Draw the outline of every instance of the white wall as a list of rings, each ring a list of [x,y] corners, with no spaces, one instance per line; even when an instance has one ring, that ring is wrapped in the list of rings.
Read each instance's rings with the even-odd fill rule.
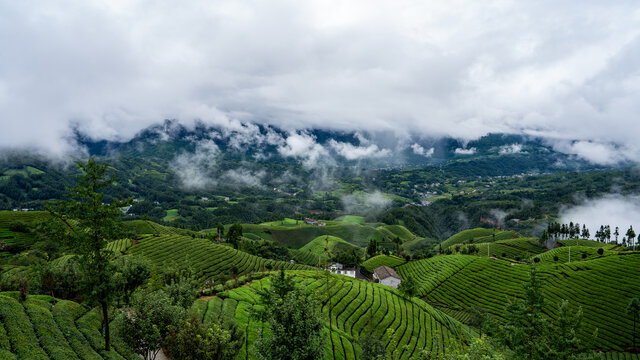
[[[397,279],[393,277],[388,277],[379,282],[381,283],[381,284],[395,288],[397,288],[401,281],[400,279]]]

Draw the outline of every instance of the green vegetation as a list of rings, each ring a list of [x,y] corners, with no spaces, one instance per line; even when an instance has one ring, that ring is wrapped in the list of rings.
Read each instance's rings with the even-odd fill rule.
[[[147,259],[155,266],[164,266],[168,264],[180,264],[193,268],[194,275],[197,279],[206,280],[220,274],[229,274],[232,269],[236,269],[238,273],[265,271],[267,264],[274,268],[297,269],[312,269],[307,266],[263,259],[232,248],[228,246],[213,243],[207,239],[195,238],[177,235],[163,235],[159,236],[147,235],[140,240],[128,250],[129,254],[142,256]]]
[[[378,267],[384,265],[389,267],[394,268],[405,263],[405,260],[399,257],[386,255],[378,255],[368,259],[362,263],[362,267],[363,267],[372,274],[373,270]]]
[[[116,297],[116,285],[114,279],[114,270],[110,262],[110,252],[105,251],[108,242],[118,239],[121,234],[120,219],[120,209],[130,204],[132,200],[115,200],[108,204],[104,203],[104,189],[109,187],[116,180],[108,175],[108,166],[98,164],[91,157],[86,164],[77,163],[78,168],[82,171],[82,175],[78,176],[78,186],[70,191],[68,195],[70,200],[57,202],[51,205],[50,212],[68,226],[69,231],[57,240],[63,243],[68,243],[78,256],[82,276],[79,288],[84,300],[92,305],[101,305],[106,352],[110,350],[111,346],[109,318],[108,312],[110,304]]]
[[[557,265],[537,265],[543,292],[550,304],[557,304],[563,300],[568,300],[573,304],[581,304],[584,315],[584,323],[579,335],[584,339],[591,336],[598,328],[598,347],[604,350],[621,351],[631,344],[632,321],[625,313],[625,308],[632,297],[640,291],[640,278],[628,275],[640,266],[640,255],[632,253],[600,257],[596,259]],[[416,261],[400,266],[397,271],[403,278],[411,274],[423,285],[418,294],[430,303],[436,304],[444,311],[464,322],[470,323],[472,317],[469,310],[475,307],[483,309],[500,320],[503,316],[508,300],[514,297],[522,297],[521,284],[527,280],[528,265],[513,265],[505,261],[466,255],[451,255]],[[545,308],[545,312],[555,319],[558,311],[550,305]]]
[[[20,302],[9,294],[0,294],[0,317],[2,324],[0,328],[0,358],[5,359],[121,359],[135,360],[136,356],[128,350],[127,346],[122,346],[122,339],[117,336],[114,339],[114,348],[108,352],[105,348],[105,344],[100,335],[100,322],[96,311],[88,309],[71,301],[61,300],[53,304],[50,297],[36,296],[27,296],[26,302]]]
[[[314,239],[298,250],[302,253],[309,253],[315,256],[324,258],[329,259],[333,255],[340,251],[347,251],[355,248],[354,246],[342,239],[334,236],[324,235],[326,236],[320,236]]]
[[[381,285],[318,272],[293,272],[293,280],[296,285],[319,301],[318,309],[321,313],[324,325],[323,334],[325,341],[324,351],[326,358],[337,359],[355,359],[361,351],[358,339],[365,336],[371,336],[383,342],[385,349],[391,352],[397,348],[401,359],[409,359],[424,349],[440,352],[450,343],[457,343],[468,336],[466,327],[453,319],[416,298],[408,300],[397,290]],[[271,331],[268,325],[258,319],[248,316],[254,308],[261,308],[259,291],[271,288],[272,276],[254,281],[248,286],[241,287],[219,294],[219,297],[209,299],[206,304],[194,304],[194,310],[201,307],[205,310],[199,314],[207,321],[234,319],[239,326],[246,331],[247,341],[238,355],[243,358],[248,354],[250,359],[254,358],[251,354],[251,348],[260,335]],[[389,336],[386,329],[394,329],[393,335]]]
[[[163,218],[163,220],[167,222],[171,222],[180,218],[180,216],[178,212],[178,209],[168,209],[167,211],[166,209],[166,214]]]

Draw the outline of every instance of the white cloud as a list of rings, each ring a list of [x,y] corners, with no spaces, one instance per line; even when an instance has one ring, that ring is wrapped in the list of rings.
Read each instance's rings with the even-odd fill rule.
[[[473,147],[468,149],[460,148],[456,148],[454,152],[455,154],[466,155],[471,155],[476,153],[476,148]]]
[[[590,232],[592,238],[601,225],[610,225],[612,233],[617,225],[620,229],[620,233],[624,234],[631,224],[633,225],[637,232],[640,227],[640,198],[637,196],[624,196],[615,194],[611,194],[599,198],[586,200],[577,206],[565,209],[561,213],[561,223],[567,223],[572,222],[586,225]],[[624,235],[620,235],[619,240],[620,242]]]
[[[124,2],[67,0],[60,2],[5,1],[0,4],[0,143],[2,147],[40,147],[53,154],[71,151],[74,147],[61,140],[70,135],[69,124],[75,123],[94,138],[128,138],[145,126],[170,118],[186,123],[195,119],[234,127],[233,121],[268,123],[291,131],[308,127],[377,131],[400,135],[451,136],[468,140],[492,132],[535,134],[555,139],[607,144],[616,143],[631,160],[640,161],[640,145],[637,141],[640,81],[640,11],[635,1],[601,2],[483,2],[460,0],[452,2],[318,1],[188,1],[177,7],[173,3],[142,0]],[[235,145],[242,147],[241,137]]]
[[[523,148],[522,144],[518,144],[514,143],[515,144],[505,145],[500,147],[499,152],[501,154],[514,154],[521,153]]]
[[[591,141],[577,141],[573,142],[563,141],[558,141],[553,144],[555,150],[569,154],[573,154],[595,164],[608,165],[612,165],[627,160],[633,160],[633,154],[630,154],[628,149],[617,147],[611,144]]]
[[[320,165],[321,162],[328,161],[329,155],[327,150],[321,145],[317,143],[315,137],[305,132],[294,132],[287,137],[282,145],[278,147],[278,152],[282,155],[302,159],[304,164],[308,167],[314,167]]]
[[[359,213],[369,211],[381,211],[389,207],[392,202],[386,195],[378,191],[371,193],[356,193],[344,196],[342,199],[343,205],[346,213]]]
[[[411,149],[413,150],[414,154],[423,156],[427,157],[431,157],[433,154],[435,150],[433,147],[426,149],[422,146],[417,143],[415,143],[411,145]]]
[[[201,189],[218,183],[212,175],[212,171],[217,163],[217,157],[220,151],[217,145],[211,140],[205,140],[196,144],[194,153],[184,152],[176,156],[172,161],[170,165],[181,181],[183,187],[190,190],[195,189]]]
[[[332,139],[329,142],[329,146],[335,150],[338,154],[342,156],[348,160],[355,160],[365,158],[371,158],[384,157],[390,155],[390,151],[387,149],[380,149],[377,145],[373,144],[366,146],[356,146],[350,143],[334,141],[336,140]]]
[[[242,168],[232,169],[225,172],[220,176],[220,180],[226,185],[236,185],[254,187],[263,187],[262,182],[263,178],[266,176],[266,172],[264,170],[254,171]]]

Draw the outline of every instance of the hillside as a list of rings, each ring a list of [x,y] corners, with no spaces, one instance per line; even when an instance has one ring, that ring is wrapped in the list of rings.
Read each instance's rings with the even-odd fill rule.
[[[626,307],[632,297],[640,293],[640,278],[634,275],[640,264],[640,253],[629,253],[595,258],[588,260],[557,265],[553,264],[545,265],[541,263],[537,267],[543,286],[543,291],[550,305],[545,311],[553,318],[555,311],[554,306],[564,299],[568,299],[573,306],[581,306],[584,312],[584,326],[580,334],[585,338],[589,338],[597,328],[599,336],[596,342],[598,347],[604,350],[621,351],[631,344],[632,322],[625,312]],[[437,306],[463,322],[469,322],[471,318],[470,309],[474,307],[483,308],[498,319],[502,318],[506,304],[512,297],[522,297],[522,283],[526,280],[530,265],[516,265],[505,261],[466,255],[449,255],[411,262],[397,268],[398,273],[403,277],[411,275],[420,280],[422,286],[418,294],[426,301]]]
[[[165,266],[172,263],[192,267],[197,278],[201,280],[207,280],[218,274],[228,274],[234,269],[239,273],[265,271],[268,267],[290,269],[314,269],[311,267],[287,262],[268,260],[239,251],[228,246],[214,243],[206,239],[194,238],[178,235],[147,235],[130,247],[128,253],[134,255],[139,255],[151,261],[154,266]]]
[[[444,346],[469,336],[467,328],[457,321],[416,298],[406,299],[396,290],[385,286],[339,276],[322,274],[313,272],[292,272],[297,286],[302,287],[321,303],[321,310],[325,324],[324,334],[327,338],[325,352],[325,359],[356,359],[361,351],[357,341],[361,337],[369,335],[381,340],[387,348],[392,341],[384,336],[387,329],[392,329],[397,346],[401,351],[401,359],[409,359],[419,351],[425,349],[440,352]],[[259,299],[257,291],[270,286],[270,277],[255,280],[248,286],[237,288],[220,294],[206,301],[200,300],[194,304],[194,308],[204,320],[210,322],[219,319],[234,319],[239,326],[246,331],[247,337],[242,349],[236,359],[255,359],[247,350],[252,346],[260,331],[269,332],[269,327],[248,316]],[[328,320],[330,307],[332,323],[330,330]]]
[[[348,251],[352,249],[360,249],[354,246],[342,239],[334,236],[324,235],[326,236],[320,236],[314,239],[298,250],[302,253],[309,253],[315,256],[323,257],[328,259],[330,257],[340,251]]]
[[[116,360],[139,360],[138,356],[130,351],[116,334],[113,339],[113,349],[109,352],[104,352],[104,339],[100,332],[100,323],[99,316],[97,311],[87,309],[81,305],[71,301],[62,300],[52,303],[49,296],[29,296],[25,302],[21,303],[8,293],[0,293],[0,358],[8,360],[16,359],[43,360],[53,359],[60,360],[82,360],[86,359],[97,360],[101,359]]]

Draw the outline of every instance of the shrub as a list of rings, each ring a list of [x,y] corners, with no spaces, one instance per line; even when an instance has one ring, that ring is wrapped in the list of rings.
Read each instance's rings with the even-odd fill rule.
[[[203,324],[197,317],[193,317],[188,320],[182,321],[177,325],[169,327],[169,333],[165,340],[164,344],[170,357],[174,359],[192,360],[201,359],[233,359],[241,347],[243,335],[235,325],[226,323],[225,326],[217,324]]]
[[[599,248],[597,251],[598,255],[602,256],[604,252],[603,248]]]
[[[540,258],[536,257],[535,256],[534,261],[535,263],[539,263],[540,262]]]
[[[9,226],[9,230],[16,232],[20,232],[25,233],[29,231],[28,225],[20,221],[13,221]]]
[[[587,253],[582,253],[581,255],[582,259],[586,259],[587,257]]]
[[[162,338],[166,335],[168,327],[178,324],[185,311],[179,307],[171,304],[171,301],[165,292],[160,291],[150,294],[138,294],[134,297],[130,307],[126,308],[118,317],[117,321],[119,333],[127,345],[136,353],[143,356],[146,360],[154,359],[157,353],[160,349]]]
[[[553,259],[556,263],[559,259],[560,258],[556,255],[554,255]]]

